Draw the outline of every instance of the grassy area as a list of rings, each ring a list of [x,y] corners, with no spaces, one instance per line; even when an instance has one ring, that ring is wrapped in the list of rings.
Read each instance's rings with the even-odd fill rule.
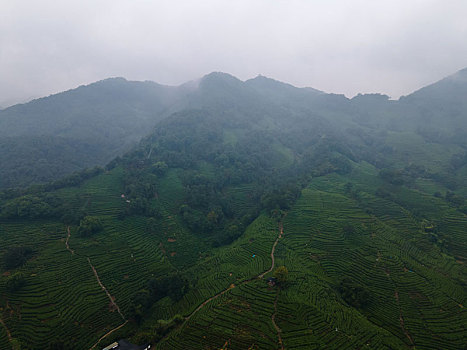
[[[402,348],[445,349],[459,349],[463,346],[467,315],[462,307],[467,298],[460,281],[465,280],[465,272],[452,256],[443,253],[443,249],[429,240],[421,229],[419,220],[402,205],[376,197],[372,192],[379,184],[367,184],[365,192],[361,191],[359,200],[350,197],[343,191],[346,181],[354,181],[357,185],[369,172],[369,167],[365,165],[356,170],[353,178],[333,175],[314,179],[284,220],[284,236],[276,250],[277,264],[288,266],[290,282],[284,290],[269,287],[261,279],[233,289],[210,303],[160,345],[161,349],[191,348],[195,349],[220,348],[225,345],[229,348],[273,348],[278,346],[277,334],[271,323],[276,293],[278,297],[276,322],[281,329],[285,349],[346,349],[363,348],[374,349]],[[263,236],[256,220],[242,239],[210,258],[212,269],[205,278],[212,276],[211,292],[200,298],[201,300],[223,289],[230,283],[236,283],[235,275],[228,277],[228,271],[243,271],[253,263],[239,247],[248,247],[245,241],[250,234],[251,245]],[[451,220],[454,211],[421,192],[404,189],[400,194],[404,204],[425,211],[440,221]],[[363,308],[355,308],[345,302],[338,291],[339,282],[347,276],[369,291],[369,303]],[[260,242],[262,257],[272,245],[272,239]],[[352,225],[354,229],[350,234],[343,232],[346,225]],[[225,261],[227,253],[235,263],[230,267]],[[237,281],[250,276],[244,272]],[[254,273],[267,267],[253,268]],[[258,252],[259,247],[248,251]]]
[[[230,245],[214,248],[201,237],[190,232],[179,218],[178,211],[183,201],[183,189],[179,171],[173,168],[159,180],[157,196],[152,200],[163,208],[156,227],[148,231],[147,218],[136,216],[118,219],[118,212],[126,202],[121,196],[122,169],[118,168],[87,181],[79,187],[63,189],[58,192],[76,208],[86,208],[88,214],[99,217],[104,227],[103,231],[89,238],[78,237],[76,227],[72,227],[68,244],[75,254],[66,249],[67,227],[54,221],[41,220],[30,222],[0,221],[3,251],[11,246],[31,246],[34,250],[33,258],[18,270],[25,276],[26,285],[18,292],[4,292],[1,296],[1,316],[14,338],[22,343],[24,348],[40,349],[62,341],[71,349],[89,348],[102,336],[123,322],[100,287],[88,262],[89,258],[103,283],[125,316],[129,315],[131,298],[146,286],[148,280],[176,271],[183,273],[192,287],[178,303],[164,297],[153,305],[141,327],[150,329],[159,319],[169,319],[178,314],[192,317],[168,335],[157,347],[164,349],[273,348],[278,346],[278,334],[271,321],[273,313],[286,349],[352,349],[356,348],[383,349],[394,348],[459,349],[464,345],[467,317],[464,307],[467,298],[463,284],[467,276],[464,268],[466,216],[431,194],[436,185],[425,184],[411,189],[399,186],[393,189],[397,202],[374,195],[383,182],[369,163],[354,163],[352,172],[347,175],[331,174],[313,179],[284,219],[284,234],[276,249],[276,266],[285,265],[290,272],[287,288],[269,287],[264,280],[247,281],[269,269],[271,248],[279,233],[278,222],[262,214],[250,225],[242,236]],[[339,282],[346,276],[369,291],[368,305],[361,308],[350,306],[338,291]],[[251,189],[248,185],[231,186],[234,210],[239,212],[248,206]],[[137,332],[138,327],[131,323],[102,343]],[[0,349],[10,347],[5,328],[0,326]],[[235,286],[197,311],[198,305],[231,286]],[[428,223],[437,227],[436,240],[423,229]],[[4,291],[9,271],[0,276],[0,289]],[[346,183],[352,183],[352,191],[348,191]]]

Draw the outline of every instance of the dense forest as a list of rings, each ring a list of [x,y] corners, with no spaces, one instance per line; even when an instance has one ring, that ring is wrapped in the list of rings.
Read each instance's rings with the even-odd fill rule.
[[[379,94],[359,95],[351,99],[309,88],[300,89],[262,76],[243,82],[225,73],[213,73],[177,88],[113,79],[0,111],[1,178],[0,209],[1,264],[0,287],[0,349],[78,349],[109,345],[115,339],[128,338],[137,343],[151,342],[161,349],[365,348],[380,349],[462,349],[466,342],[466,263],[467,191],[467,69],[396,101]]]

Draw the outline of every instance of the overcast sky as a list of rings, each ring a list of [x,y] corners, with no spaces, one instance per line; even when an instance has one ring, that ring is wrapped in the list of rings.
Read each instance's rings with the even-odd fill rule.
[[[163,84],[176,85],[214,71],[228,72],[244,80],[260,74],[298,86],[310,86],[327,92],[342,93],[350,97],[360,92],[381,92],[396,98],[449,75],[467,66],[467,0],[194,0],[110,1],[90,0],[68,1],[24,0],[0,0],[0,106],[69,89],[109,77],[122,76],[132,80],[152,80]]]

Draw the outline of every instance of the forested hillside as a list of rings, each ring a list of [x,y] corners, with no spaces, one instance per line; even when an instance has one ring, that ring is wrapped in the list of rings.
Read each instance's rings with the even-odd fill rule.
[[[116,79],[65,93],[118,84],[121,95],[109,93],[115,110],[114,120],[107,113],[88,140],[97,140],[117,152],[102,134],[121,141],[119,152],[140,134],[138,145],[100,168],[93,168],[41,185],[0,193],[0,254],[2,258],[0,281],[0,349],[90,349],[104,347],[116,339],[127,338],[136,343],[149,342],[162,349],[465,349],[466,337],[467,186],[467,119],[465,70],[453,76],[395,102],[380,94],[360,95],[350,99],[309,88],[301,89],[261,76],[245,82],[223,73],[214,73],[177,89],[145,83],[131,93],[120,86],[137,85]],[[72,136],[85,141],[87,133],[65,128],[59,118],[44,129],[55,129],[53,141],[24,128],[15,135],[11,126],[9,146],[25,135],[40,138],[40,147],[53,149],[52,142],[60,142],[64,150],[75,148],[68,143]],[[13,111],[5,110],[0,123],[13,126]],[[30,119],[42,116],[29,104],[13,108],[31,108]],[[138,123],[129,122],[132,107]],[[91,156],[82,142],[83,156]],[[34,102],[49,106],[49,99]]]
[[[127,151],[139,141],[156,123],[169,113],[170,107],[175,105],[179,94],[183,95],[183,88],[173,88],[150,82],[131,82],[121,78],[115,78],[102,81],[65,92],[11,107],[0,111],[0,188],[13,187],[24,187],[30,184],[55,180],[63,176],[88,167],[105,164],[115,157]]]

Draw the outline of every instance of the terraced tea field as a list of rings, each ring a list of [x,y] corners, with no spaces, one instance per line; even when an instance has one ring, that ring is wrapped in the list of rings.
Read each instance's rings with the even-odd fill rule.
[[[147,230],[148,218],[136,216],[116,219],[124,201],[121,197],[121,169],[116,169],[88,181],[80,187],[60,190],[60,194],[76,208],[85,207],[89,214],[100,218],[105,229],[91,238],[78,237],[76,228],[50,221],[22,222],[0,221],[0,236],[9,246],[34,245],[34,256],[20,270],[25,277],[26,286],[18,292],[1,294],[0,349],[11,349],[18,341],[24,348],[41,349],[60,342],[68,349],[97,349],[115,339],[133,334],[138,326],[128,318],[131,298],[146,286],[149,279],[180,271],[189,281],[191,287],[181,300],[175,303],[165,297],[153,305],[141,327],[149,327],[159,320],[167,320],[180,313],[185,320],[157,344],[158,349],[410,349],[462,349],[466,343],[467,325],[465,281],[467,277],[464,266],[466,217],[437,198],[419,191],[402,188],[398,189],[398,203],[374,195],[381,181],[374,178],[374,168],[361,163],[348,178],[335,174],[314,178],[280,224],[263,213],[250,225],[242,236],[230,245],[217,248],[187,230],[177,214],[183,199],[181,181],[177,170],[171,170],[162,180],[155,200],[162,209],[156,227]],[[340,283],[346,276],[369,292],[368,303],[362,308],[350,306],[342,297],[338,289]],[[273,246],[276,266],[285,265],[289,271],[289,280],[284,288],[268,286],[262,274],[271,270]],[[432,241],[423,228],[423,223],[417,213],[423,212],[438,229],[438,236],[446,241],[445,246]],[[249,186],[230,189],[235,192],[233,209],[240,212],[248,203]],[[358,197],[345,190],[349,180],[358,191]],[[4,290],[7,273],[0,277],[0,289]]]
[[[34,349],[46,348],[50,344],[64,342],[67,348],[83,349],[88,348],[99,338],[122,323],[128,310],[131,297],[139,290],[145,287],[149,278],[165,274],[173,268],[169,261],[171,257],[164,248],[173,223],[169,218],[160,223],[159,232],[148,234],[146,227],[146,218],[133,217],[123,220],[115,219],[122,204],[117,184],[120,176],[117,171],[90,180],[80,189],[68,189],[63,191],[62,195],[76,202],[76,207],[85,206],[89,214],[100,218],[104,226],[103,232],[91,238],[82,238],[77,236],[75,227],[71,227],[69,238],[66,226],[46,221],[40,221],[26,225],[22,223],[0,222],[1,238],[11,246],[30,245],[34,242],[34,256],[21,270],[26,279],[26,286],[17,293],[8,293],[2,296],[3,308],[0,313],[14,340],[27,339],[27,347]],[[90,264],[95,268],[100,280],[122,312],[121,316],[99,284]],[[1,348],[9,349],[8,340],[0,332]],[[79,190],[81,194],[78,200],[73,194]],[[5,283],[7,273],[0,283]]]
[[[463,306],[467,297],[462,282],[466,279],[464,267],[427,239],[416,218],[401,205],[376,197],[370,193],[372,186],[367,186],[358,201],[347,196],[343,189],[346,180],[334,174],[313,180],[284,220],[284,234],[276,249],[276,264],[289,268],[289,282],[286,288],[268,287],[264,280],[256,280],[228,290],[217,298],[211,301],[157,347],[161,349],[278,349],[282,348],[272,321],[272,314],[281,334],[284,349],[353,349],[357,348],[380,349],[462,349],[466,342],[467,315]],[[369,291],[368,305],[362,308],[350,307],[338,293],[338,284],[346,276]],[[409,195],[425,209],[438,210],[438,220],[450,220],[453,211],[446,207],[440,213],[437,201],[432,201],[424,194],[407,190]],[[240,260],[241,252],[230,247],[225,249],[221,256],[231,251],[238,270],[248,266],[248,260]],[[350,233],[346,233],[344,227],[350,224],[355,229]],[[216,262],[222,271],[224,260],[219,258]],[[218,282],[226,275],[213,273]],[[232,279],[222,282],[224,286],[236,282]],[[271,247],[271,241],[261,244]],[[356,184],[361,174],[356,174]],[[457,214],[458,221],[464,219]]]

